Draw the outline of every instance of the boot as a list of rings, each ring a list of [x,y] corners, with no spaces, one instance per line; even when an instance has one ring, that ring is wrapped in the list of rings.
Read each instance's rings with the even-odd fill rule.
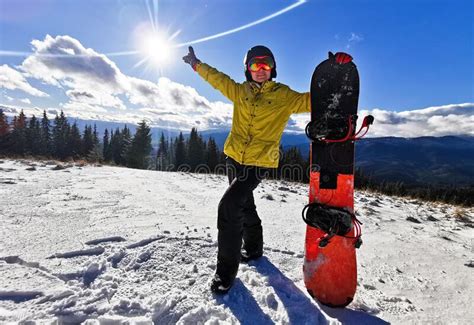
[[[263,255],[263,251],[259,250],[251,252],[246,251],[248,250],[242,249],[241,252],[241,262],[246,263],[250,262],[248,261],[254,260],[259,258]]]
[[[233,283],[233,281],[225,280],[221,278],[218,274],[215,274],[210,287],[211,291],[217,294],[226,294],[230,290]]]

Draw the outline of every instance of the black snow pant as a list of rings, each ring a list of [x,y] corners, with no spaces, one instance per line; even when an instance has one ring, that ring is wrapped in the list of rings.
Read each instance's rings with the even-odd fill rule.
[[[257,213],[253,195],[253,191],[261,181],[268,174],[269,170],[261,167],[242,165],[231,158],[227,156],[226,161],[226,166],[229,183],[230,184],[219,203],[218,210],[218,257],[216,273],[225,281],[231,282],[235,279],[240,261],[241,247],[250,253],[262,252],[263,248],[263,241],[261,221]]]

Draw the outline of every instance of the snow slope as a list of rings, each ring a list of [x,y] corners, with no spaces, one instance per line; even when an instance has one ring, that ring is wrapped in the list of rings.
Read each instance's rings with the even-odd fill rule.
[[[53,163],[3,160],[0,165],[0,322],[18,322],[28,320],[43,324],[57,321],[69,323],[100,324],[130,323],[135,324],[221,324],[319,324],[454,323],[464,324],[474,321],[471,299],[473,295],[473,210],[456,211],[454,207],[384,196],[366,192],[356,192],[356,209],[363,226],[364,245],[359,250],[359,286],[354,302],[345,309],[334,309],[321,306],[306,293],[302,277],[303,250],[305,226],[299,213],[307,200],[306,185],[266,180],[255,191],[256,206],[263,221],[266,256],[248,265],[241,265],[237,281],[228,296],[214,296],[207,290],[216,266],[216,213],[219,200],[226,188],[226,179],[221,176],[136,170],[116,167],[70,166],[58,170]]]

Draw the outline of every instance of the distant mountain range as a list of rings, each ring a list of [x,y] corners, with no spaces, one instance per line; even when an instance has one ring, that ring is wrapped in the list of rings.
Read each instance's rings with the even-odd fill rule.
[[[474,186],[474,136],[445,136],[438,137],[402,138],[398,137],[366,138],[356,143],[356,167],[361,168],[363,172],[378,180],[395,181],[402,181],[407,184],[425,186],[429,184],[437,185]],[[309,142],[305,134],[284,133],[282,140],[282,145],[285,150],[291,147],[298,147],[304,158],[309,156]],[[106,128],[110,129],[123,128],[126,123],[118,123],[84,120],[76,120],[81,131],[86,124],[96,124],[98,132],[102,135]],[[205,140],[212,136],[221,150],[229,131],[225,130],[199,132]],[[166,137],[173,138],[179,135],[179,131],[156,128],[152,128],[152,145],[157,148],[160,135],[163,131]],[[127,124],[133,134],[136,126]],[[182,132],[186,136],[191,130],[187,130]],[[70,119],[71,124],[74,119]]]
[[[391,137],[383,138],[367,139],[359,142],[356,147],[357,166],[367,173],[372,174],[375,178],[390,181],[402,181],[408,184],[421,185],[425,184],[474,186],[474,137],[445,136],[441,137],[399,138]]]

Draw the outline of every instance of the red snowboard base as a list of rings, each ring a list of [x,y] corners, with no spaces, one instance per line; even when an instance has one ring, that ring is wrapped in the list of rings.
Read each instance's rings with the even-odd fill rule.
[[[319,242],[326,233],[319,229],[307,226],[305,245],[305,256],[303,269],[304,273],[304,281],[307,289],[311,296],[326,305],[333,307],[345,307],[352,301],[356,291],[357,283],[357,268],[355,246],[355,239],[338,236],[334,236],[325,247],[319,247]],[[310,185],[310,202],[317,202],[336,207],[345,208],[352,212],[353,210],[353,175],[338,175],[336,190],[324,189],[319,189],[319,172],[311,172]],[[353,238],[355,229],[352,229],[350,233],[345,236]]]

